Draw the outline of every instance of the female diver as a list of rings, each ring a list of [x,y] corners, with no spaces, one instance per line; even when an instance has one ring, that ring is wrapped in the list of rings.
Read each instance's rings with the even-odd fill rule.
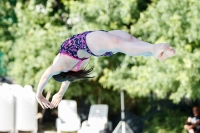
[[[59,53],[54,60],[52,65],[46,69],[39,82],[37,89],[36,99],[43,109],[46,108],[53,108],[57,107],[61,100],[71,81],[75,81],[80,79],[89,78],[88,75],[91,73],[92,69],[85,70],[85,67],[89,60],[91,56],[110,56],[118,52],[126,54],[130,56],[153,56],[157,59],[162,61],[166,59],[175,55],[175,50],[169,45],[165,43],[158,44],[154,45],[140,40],[133,36],[123,31],[119,30],[115,30],[109,31],[100,30],[98,31],[88,31],[78,34],[74,35],[68,39],[63,42],[60,48],[60,52]],[[62,83],[60,89],[53,97],[51,103],[41,94],[44,88],[48,81],[52,76],[55,80]]]

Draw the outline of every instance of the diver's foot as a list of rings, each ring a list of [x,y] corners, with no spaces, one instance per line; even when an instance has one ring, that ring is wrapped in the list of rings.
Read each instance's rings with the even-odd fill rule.
[[[163,61],[170,57],[175,56],[175,51],[173,47],[166,43],[162,43],[154,45],[153,52],[154,57],[159,60],[162,61]]]

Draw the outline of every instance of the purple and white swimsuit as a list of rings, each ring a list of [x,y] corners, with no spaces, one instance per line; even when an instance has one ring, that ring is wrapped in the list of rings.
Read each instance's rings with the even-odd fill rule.
[[[75,59],[79,60],[79,61],[76,65],[76,66],[73,67],[76,67],[77,65],[77,69],[76,71],[79,71],[80,66],[83,60],[89,59],[87,58],[79,58],[77,54],[78,50],[84,50],[88,52],[90,54],[94,56],[110,56],[114,54],[111,52],[106,52],[105,54],[101,55],[97,55],[93,54],[89,48],[88,47],[86,42],[86,38],[87,34],[92,33],[90,32],[95,32],[93,31],[88,31],[78,34],[74,35],[68,39],[63,42],[60,48],[60,53],[68,56]],[[105,30],[100,30],[103,31]],[[105,32],[107,32],[106,30]]]

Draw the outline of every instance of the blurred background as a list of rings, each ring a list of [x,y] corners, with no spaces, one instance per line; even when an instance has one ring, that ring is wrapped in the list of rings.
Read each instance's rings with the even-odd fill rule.
[[[47,67],[52,64],[54,57],[58,54],[60,46],[65,39],[75,34],[90,30],[114,30],[116,29],[123,30],[143,40],[154,44],[162,42],[167,42],[176,49],[177,55],[163,62],[161,62],[151,57],[131,57],[119,53],[110,57],[92,58],[88,66],[94,66],[94,70],[92,74],[96,78],[72,83],[62,99],[75,100],[77,103],[77,112],[81,122],[88,119],[88,116],[91,105],[98,104],[108,104],[108,119],[112,124],[112,131],[120,120],[120,93],[121,89],[125,89],[125,101],[126,121],[135,133],[175,133],[186,132],[182,127],[190,114],[193,105],[199,105],[200,89],[200,12],[200,0],[0,0],[0,79],[1,83],[18,84],[22,86],[27,84],[32,86],[35,92],[40,78]],[[38,132],[47,131],[56,131],[55,121],[58,116],[58,109],[49,110],[51,109],[43,110],[38,104],[38,128]],[[51,79],[45,88],[44,92],[44,96],[49,96],[49,100],[59,89],[61,85]]]

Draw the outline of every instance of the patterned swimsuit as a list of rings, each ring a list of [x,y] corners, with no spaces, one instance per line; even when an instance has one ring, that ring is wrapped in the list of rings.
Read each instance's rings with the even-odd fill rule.
[[[111,52],[106,52],[105,54],[101,55],[96,55],[92,53],[88,47],[86,42],[86,38],[87,34],[88,34],[92,32],[94,31],[85,31],[87,32],[82,32],[84,33],[74,35],[68,39],[63,42],[60,48],[60,53],[63,54],[64,54],[71,57],[72,58],[79,60],[79,61],[76,66],[73,67],[76,67],[77,65],[77,70],[75,71],[79,71],[80,66],[83,60],[89,59],[87,58],[79,58],[77,54],[78,50],[84,50],[86,51],[90,54],[94,56],[110,56],[114,54]],[[102,29],[101,31],[103,31]]]

